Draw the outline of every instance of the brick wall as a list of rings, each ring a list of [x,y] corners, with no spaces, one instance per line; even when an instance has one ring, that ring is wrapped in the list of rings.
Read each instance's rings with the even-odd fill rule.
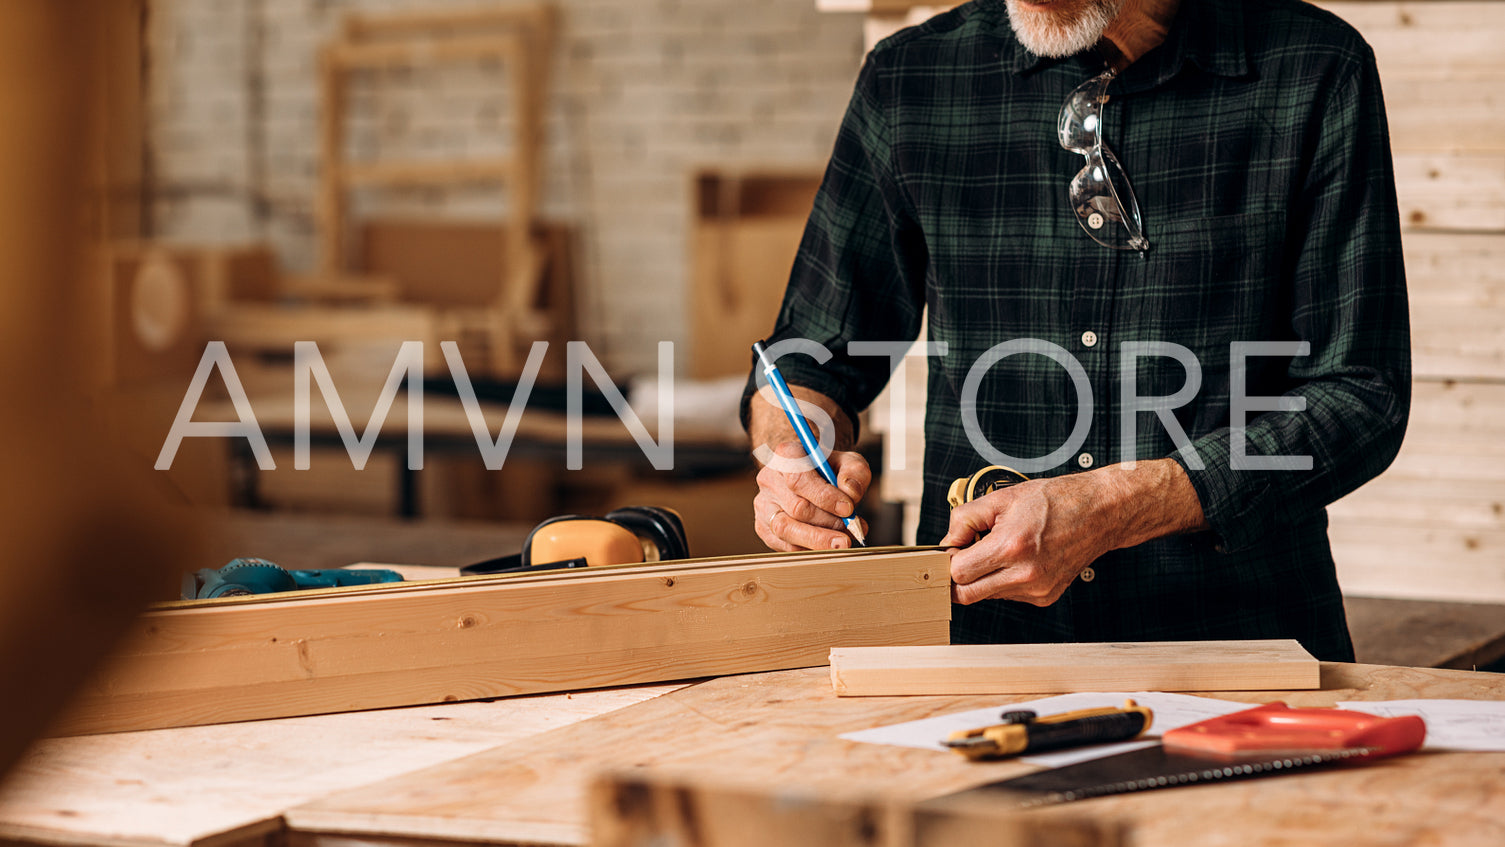
[[[816,12],[813,0],[558,0],[562,24],[546,123],[544,214],[575,223],[581,229],[581,318],[583,334],[612,369],[626,373],[653,369],[659,339],[675,340],[685,355],[689,171],[701,165],[792,165],[818,168],[827,156],[862,53],[862,16]],[[155,191],[151,225],[155,236],[193,241],[269,238],[290,270],[309,269],[316,253],[312,213],[318,171],[316,51],[347,11],[394,11],[428,4],[413,0],[153,0],[149,22],[149,168]],[[500,67],[477,63],[432,69],[375,72],[354,81],[347,134],[351,155],[413,158],[499,153],[507,147],[507,81]],[[357,214],[414,212],[473,218],[499,214],[506,200],[497,190],[471,189],[367,193],[354,198]]]

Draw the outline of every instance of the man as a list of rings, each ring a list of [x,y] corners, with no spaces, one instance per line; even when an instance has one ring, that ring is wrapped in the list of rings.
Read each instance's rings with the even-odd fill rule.
[[[1398,221],[1383,104],[1372,53],[1355,32],[1327,12],[1290,0],[976,0],[878,44],[862,70],[805,234],[770,348],[792,338],[817,342],[817,356],[782,354],[778,365],[797,395],[831,417],[839,489],[777,460],[762,470],[754,506],[757,533],[775,550],[849,545],[839,523],[865,495],[871,472],[855,452],[856,416],[884,387],[891,360],[853,342],[911,340],[928,305],[929,338],[946,349],[930,361],[920,541],[952,548],[955,642],[1004,642],[1296,638],[1323,660],[1353,660],[1326,532],[1325,506],[1383,470],[1398,451],[1409,407],[1409,339]],[[949,511],[944,496],[951,481],[994,463],[1010,464],[1034,478]],[[756,450],[800,456],[786,420],[750,387],[743,414]]]

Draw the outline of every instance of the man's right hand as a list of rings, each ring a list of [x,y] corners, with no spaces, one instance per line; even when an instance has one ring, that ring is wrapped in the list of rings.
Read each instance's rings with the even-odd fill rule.
[[[854,540],[845,531],[841,518],[852,515],[871,483],[872,475],[869,463],[857,452],[833,451],[828,459],[839,485],[833,488],[813,467],[803,471],[792,471],[786,467],[802,459],[806,466],[810,465],[808,457],[798,440],[779,443],[773,450],[783,461],[765,465],[757,476],[759,491],[753,502],[755,529],[759,537],[774,551],[850,548]],[[777,470],[776,466],[785,466],[787,470]]]

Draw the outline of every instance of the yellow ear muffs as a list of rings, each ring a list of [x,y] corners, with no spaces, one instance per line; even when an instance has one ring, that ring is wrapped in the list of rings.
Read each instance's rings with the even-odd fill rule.
[[[600,518],[568,516],[545,521],[533,530],[524,546],[523,565],[530,567],[584,558],[586,566],[638,563],[644,561],[643,547],[636,534],[620,524]]]

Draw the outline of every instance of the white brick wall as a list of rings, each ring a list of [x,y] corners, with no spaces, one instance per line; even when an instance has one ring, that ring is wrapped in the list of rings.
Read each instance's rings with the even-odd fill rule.
[[[655,369],[657,341],[671,339],[685,352],[690,170],[701,165],[791,165],[819,167],[827,155],[861,57],[862,16],[816,12],[813,0],[558,0],[562,22],[546,125],[544,212],[579,225],[582,234],[581,279],[582,332],[616,375]],[[152,218],[157,236],[195,240],[271,239],[290,270],[308,269],[316,254],[312,215],[318,168],[316,51],[347,11],[387,11],[429,5],[418,0],[153,0],[150,28],[150,156],[158,195]],[[507,150],[508,88],[504,70],[481,62],[433,69],[373,73],[354,84],[347,135],[353,155],[393,158],[484,155]],[[477,188],[440,191],[382,192],[356,197],[357,213],[429,213],[473,218],[497,215],[504,205],[499,192]]]

